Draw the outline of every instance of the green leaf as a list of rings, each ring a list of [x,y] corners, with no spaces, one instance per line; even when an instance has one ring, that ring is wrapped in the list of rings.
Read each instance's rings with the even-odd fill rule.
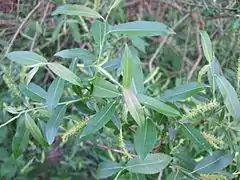
[[[56,24],[58,25],[56,26],[54,32],[53,30],[51,41],[54,42],[58,39],[63,25],[64,25],[65,21],[66,20],[62,20]]]
[[[47,93],[44,89],[37,85],[33,83],[29,83],[31,84],[28,84],[28,86],[21,84],[19,86],[20,89],[23,94],[31,99],[35,101],[41,101],[45,100],[46,96],[47,98]]]
[[[72,59],[77,58],[87,61],[93,61],[95,60],[95,56],[86,49],[80,48],[75,48],[71,49],[66,49],[58,52],[53,56],[55,56],[68,59]]]
[[[211,62],[213,58],[213,54],[212,45],[210,38],[207,32],[206,31],[202,31],[200,32],[201,38],[201,42],[205,58],[207,59],[209,63]]]
[[[125,88],[129,88],[132,82],[133,72],[133,56],[130,50],[126,44],[125,49],[123,55],[122,63],[123,63],[122,67],[123,79],[123,87]]]
[[[91,18],[101,18],[103,19],[101,15],[97,12],[92,9],[89,8],[85,6],[80,5],[67,4],[63,5],[62,5],[58,7],[57,8],[57,9],[52,12],[53,17],[55,15],[61,15],[59,14],[66,15],[79,16],[83,16]]]
[[[145,120],[144,113],[143,109],[141,105],[133,91],[130,89],[124,89],[123,92],[125,102],[127,106],[128,110],[133,118],[139,126],[143,126]]]
[[[150,154],[143,160],[142,160],[138,157],[137,157],[133,159],[129,160],[125,167],[127,170],[133,173],[150,174],[152,174],[160,172],[169,164],[172,159],[170,156],[164,154],[158,153],[156,154]]]
[[[144,53],[147,51],[145,51],[146,47],[146,46],[150,45],[149,44],[141,38],[136,36],[137,37],[132,36],[128,37],[130,38],[134,46],[138,49]]]
[[[7,58],[10,59],[10,60],[22,65],[29,65],[42,64],[47,63],[47,60],[43,57],[33,52],[27,51],[15,51],[7,54]]]
[[[166,101],[174,102],[177,101],[181,101],[186,99],[204,90],[204,88],[208,88],[211,86],[204,84],[200,84],[196,82],[192,82],[187,84],[181,85],[180,85],[172,89],[167,90],[162,94],[160,95],[160,99]]]
[[[199,162],[197,164],[195,167],[193,172],[202,173],[206,174],[209,173],[215,173],[220,171],[232,163],[233,159],[233,155],[227,153],[222,151],[215,151],[217,152],[213,152],[213,154],[206,157]]]
[[[202,76],[208,72],[210,68],[210,65],[208,64],[206,65],[204,65],[200,70],[198,74],[198,83],[201,84],[202,82]]]
[[[106,22],[102,22],[98,20],[95,20],[91,27],[91,35],[92,35],[94,40],[98,45],[103,43],[104,36],[106,35],[109,28],[108,26],[109,26]]]
[[[120,164],[119,164],[115,162],[109,161],[105,162],[103,162],[99,164],[97,171],[97,175],[96,173],[98,179],[103,179],[111,176],[117,173],[121,168]]]
[[[144,93],[144,78],[141,65],[141,61],[140,60],[137,56],[133,55],[134,59],[133,64],[133,75],[131,87],[134,91],[136,94],[140,94]]]
[[[61,105],[57,107],[54,111],[49,121],[47,122],[45,131],[47,140],[50,145],[53,143],[58,131],[59,125],[62,123],[64,116],[65,115],[67,106],[65,105]]]
[[[181,124],[181,128],[184,136],[188,139],[194,144],[201,149],[204,149],[211,153],[212,152],[211,147],[211,146],[208,142],[199,131],[189,124]]]
[[[12,143],[12,149],[15,160],[16,159],[24,152],[28,145],[29,136],[29,132],[26,128],[25,125],[24,118],[21,117],[18,121],[17,123],[17,127],[16,132],[13,138]]]
[[[109,103],[93,116],[88,122],[81,135],[81,137],[87,136],[88,135],[93,134],[99,130],[106,124],[107,124],[110,119],[111,119],[115,112],[116,108],[117,105],[115,101],[111,103]]]
[[[46,101],[46,104],[47,106],[50,110],[55,108],[59,102],[60,99],[63,93],[65,81],[61,78],[57,77],[51,84],[48,89]]]
[[[29,114],[25,113],[25,125],[28,130],[35,140],[37,140],[39,144],[40,143],[42,146],[46,146],[47,144],[45,140],[42,135],[42,134],[40,130],[33,119],[32,118]]]
[[[139,101],[146,106],[158,112],[167,116],[172,117],[181,116],[181,114],[178,110],[167,104],[158,100],[155,98],[140,94],[138,96]]]
[[[134,136],[134,146],[137,153],[143,161],[146,158],[147,154],[151,151],[154,146],[157,139],[157,132],[155,126],[150,120],[146,120],[144,126],[142,126],[138,127],[138,128],[135,135]]]
[[[75,85],[77,85],[81,86],[80,81],[80,80],[76,74],[75,74],[70,70],[64,66],[58,63],[49,63],[48,66],[54,73],[63,79]]]
[[[148,37],[152,36],[165,35],[174,34],[174,33],[169,27],[164,24],[159,22],[149,21],[136,21],[132,22],[128,22],[123,24],[115,25],[110,27],[109,33],[120,34],[124,34],[124,35],[136,37],[136,36],[145,37],[143,36]]]
[[[34,66],[28,74],[26,78],[27,80],[27,84],[26,82],[27,86],[38,71],[39,70],[39,66],[35,66],[35,68]]]
[[[229,82],[224,76],[216,75],[215,74],[215,79],[218,87],[221,93],[224,100],[224,104],[225,104],[229,112],[234,118],[235,119],[240,121],[240,110],[239,112],[240,107],[240,103],[238,99],[238,96],[235,90],[231,84]]]
[[[92,95],[96,97],[102,97],[109,98],[121,96],[121,95],[116,86],[109,82],[105,80],[100,78],[96,78],[93,83],[93,90]]]
[[[80,29],[77,23],[72,22],[68,22],[68,25],[71,30],[71,34],[74,40],[75,41],[79,43],[81,43],[82,40],[81,39]]]

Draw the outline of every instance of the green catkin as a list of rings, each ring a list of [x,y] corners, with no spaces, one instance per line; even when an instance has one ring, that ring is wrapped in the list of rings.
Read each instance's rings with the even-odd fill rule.
[[[119,145],[120,147],[123,151],[125,156],[130,159],[132,158],[131,154],[129,153],[125,146],[122,133],[122,128],[120,128],[119,141]]]
[[[201,179],[202,180],[226,180],[228,179],[224,176],[216,174],[202,174],[200,175]]]
[[[21,97],[21,94],[19,90],[16,86],[13,79],[10,75],[10,74],[8,70],[5,66],[1,66],[2,71],[4,72],[3,79],[8,88],[14,96],[19,97]]]
[[[193,118],[206,112],[217,108],[218,106],[219,108],[219,103],[215,102],[217,101],[211,101],[213,102],[205,103],[201,104],[196,106],[196,107],[192,109],[184,115],[183,115],[182,119],[193,119]]]
[[[62,143],[64,143],[64,144],[68,141],[69,137],[73,136],[78,132],[86,125],[87,121],[86,119],[85,121],[81,121],[68,130],[64,133],[63,132],[61,139],[62,137]]]
[[[220,147],[219,146],[224,144],[224,142],[213,135],[205,132],[202,133],[202,134],[207,141],[216,149],[220,149]]]

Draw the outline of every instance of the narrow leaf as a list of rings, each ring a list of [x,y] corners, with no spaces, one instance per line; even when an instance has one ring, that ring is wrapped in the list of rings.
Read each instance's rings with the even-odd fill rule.
[[[196,82],[192,82],[187,84],[181,85],[180,85],[172,89],[167,90],[162,94],[160,95],[160,99],[167,101],[173,102],[177,101],[181,101],[186,99],[204,90],[204,88],[208,88],[211,86],[204,84],[200,84]]]
[[[148,174],[152,174],[160,172],[170,163],[171,159],[171,157],[167,155],[159,153],[155,154],[150,154],[143,160],[142,160],[138,157],[135,158],[130,160],[126,165],[125,168],[126,169],[131,172],[134,173]]]
[[[113,102],[108,104],[104,107],[98,112],[88,121],[87,125],[84,129],[81,135],[82,137],[85,136],[96,133],[99,130],[106,124],[108,123],[108,122],[113,116],[115,112],[117,104],[115,103],[117,102]]]
[[[44,63],[47,63],[47,60],[43,57],[33,52],[27,51],[15,51],[7,54],[7,58],[10,59],[10,60],[22,65],[32,65]]]
[[[28,85],[31,81],[35,75],[38,71],[39,70],[39,66],[35,66],[35,68],[34,66],[28,74],[26,78],[27,80],[26,84]]]
[[[55,56],[68,59],[72,59],[77,58],[87,61],[93,61],[95,60],[95,56],[86,49],[80,48],[75,48],[71,49],[66,49],[58,52],[53,56]]]
[[[47,93],[44,89],[37,85],[33,83],[30,83],[28,86],[21,84],[19,86],[21,92],[26,96],[35,101],[41,101],[45,100],[46,96],[47,98]]]
[[[60,99],[62,95],[64,88],[65,81],[61,78],[57,77],[51,84],[48,89],[46,101],[46,104],[47,106],[50,110],[55,108],[59,102]]]
[[[92,35],[94,40],[98,45],[103,43],[104,37],[106,35],[109,28],[107,23],[106,22],[102,22],[98,20],[95,20],[93,24],[92,23],[91,31],[91,35]]]
[[[137,153],[143,161],[147,155],[152,149],[154,146],[157,139],[157,132],[155,126],[150,120],[146,120],[144,126],[142,126],[138,127],[138,128],[135,135],[134,136],[134,143],[135,149]]]
[[[146,47],[146,46],[150,45],[141,38],[137,36],[136,37],[132,36],[130,36],[130,38],[133,44],[136,48],[144,53],[147,51],[145,51]]]
[[[49,121],[47,122],[45,131],[47,140],[50,145],[53,143],[58,131],[59,125],[62,123],[64,115],[65,115],[66,109],[67,106],[65,105],[60,105],[62,106],[58,106],[54,111]]]
[[[75,85],[79,85],[80,87],[81,83],[80,85],[80,80],[76,74],[75,74],[70,70],[64,66],[58,63],[49,63],[48,66],[54,73],[63,79]]]
[[[60,6],[54,11],[52,13],[53,17],[55,15],[63,14],[64,15],[83,16],[91,18],[102,18],[102,16],[98,13],[92,9],[89,8],[85,6],[80,5],[66,4],[61,6]]]
[[[222,151],[217,151],[201,160],[195,167],[193,172],[202,173],[206,174],[209,173],[215,173],[220,171],[232,163],[233,159],[233,155],[227,153]]]
[[[71,34],[74,40],[75,41],[79,43],[81,43],[81,38],[80,29],[77,23],[73,22],[68,22],[68,25],[71,30]]]
[[[240,110],[239,112],[240,107],[240,103],[238,99],[238,96],[235,90],[231,84],[229,82],[224,76],[216,75],[215,74],[215,79],[218,87],[221,93],[224,100],[224,104],[225,104],[229,112],[235,119],[240,121]]]
[[[124,34],[124,35],[136,37],[136,36],[145,37],[143,36],[148,37],[152,36],[165,35],[174,34],[174,33],[169,27],[164,24],[159,22],[147,21],[136,21],[132,22],[128,22],[123,24],[115,25],[110,27],[109,33],[120,34]]]
[[[132,81],[133,73],[133,56],[130,50],[126,44],[125,49],[123,55],[122,63],[123,63],[122,67],[123,79],[123,87],[128,88],[130,87]]]
[[[131,87],[134,91],[136,94],[140,94],[144,93],[144,78],[140,60],[137,56],[133,55],[133,75]]]
[[[121,95],[116,86],[109,82],[103,79],[99,78],[98,78],[94,80],[93,85],[93,90],[92,95],[96,97],[103,97],[108,98],[117,97]]]
[[[40,130],[33,119],[32,118],[29,114],[25,113],[25,125],[28,130],[35,140],[39,141],[37,142],[44,146],[46,146],[47,143],[46,142],[42,135],[41,131]]]
[[[204,149],[211,153],[212,149],[211,151],[211,146],[208,142],[199,131],[189,124],[181,124],[181,128],[184,136],[188,139],[194,144],[201,149]]]
[[[172,117],[181,116],[181,114],[178,110],[167,104],[158,100],[155,98],[140,94],[138,96],[139,101],[146,106],[158,112],[167,116]]]
[[[13,138],[12,145],[12,149],[14,157],[17,158],[24,152],[27,147],[29,138],[29,132],[26,128],[25,125],[24,118],[21,117],[18,121],[17,123],[17,127],[16,132]]]
[[[107,178],[117,173],[121,168],[120,164],[119,164],[115,162],[107,161],[109,162],[104,162],[100,163],[97,170],[97,174],[96,174],[98,179],[102,179]]]
[[[213,57],[212,44],[209,36],[207,32],[205,31],[201,31],[200,33],[201,37],[201,41],[203,50],[205,57],[208,61],[210,63],[212,61]]]
[[[123,92],[125,102],[127,106],[128,110],[133,118],[139,126],[141,126],[143,125],[145,120],[144,113],[143,109],[136,96],[132,90],[130,89],[124,89]]]

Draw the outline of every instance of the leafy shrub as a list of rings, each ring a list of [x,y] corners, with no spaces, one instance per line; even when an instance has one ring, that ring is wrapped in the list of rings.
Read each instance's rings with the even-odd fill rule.
[[[236,91],[229,81],[225,78],[214,52],[210,39],[206,31],[201,31],[201,39],[203,51],[208,64],[200,70],[198,81],[179,85],[160,94],[146,88],[151,80],[151,75],[147,77],[138,54],[138,50],[144,52],[147,45],[143,38],[154,36],[170,36],[176,33],[164,23],[149,21],[136,21],[113,25],[108,24],[108,18],[112,10],[117,7],[120,1],[116,0],[112,4],[105,18],[95,11],[84,6],[67,4],[58,7],[51,15],[56,16],[63,16],[67,22],[74,22],[75,18],[79,16],[95,19],[89,30],[91,34],[93,49],[76,48],[72,49],[65,49],[55,53],[53,59],[48,59],[34,52],[26,51],[15,51],[7,54],[7,58],[29,69],[24,85],[20,83],[15,95],[23,96],[24,106],[12,107],[6,105],[5,110],[14,116],[0,126],[2,128],[13,121],[17,120],[16,132],[12,141],[13,158],[18,159],[28,150],[29,141],[46,150],[52,146],[64,146],[75,135],[78,142],[84,142],[91,145],[95,145],[106,150],[109,154],[99,155],[100,161],[96,174],[98,179],[106,178],[121,179],[139,179],[154,178],[157,173],[165,179],[218,179],[233,178],[237,175],[235,171],[239,170],[239,144],[237,138],[239,133],[240,105]],[[33,77],[44,68],[50,72],[54,78],[50,85],[43,88],[32,82]],[[99,145],[103,138],[107,140],[112,136],[108,142],[109,146]],[[208,81],[202,82],[203,76],[207,73]],[[6,169],[2,168],[1,176],[5,176]],[[15,175],[16,167],[11,171]],[[56,149],[55,154],[61,153]]]

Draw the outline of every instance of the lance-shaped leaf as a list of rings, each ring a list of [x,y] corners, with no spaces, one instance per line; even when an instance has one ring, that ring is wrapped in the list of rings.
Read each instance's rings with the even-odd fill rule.
[[[192,143],[198,147],[198,148],[207,150],[207,151],[211,153],[212,152],[211,147],[211,145],[209,143],[203,136],[199,131],[189,124],[181,124],[181,128],[184,136],[191,141],[192,141]]]
[[[120,164],[116,163],[117,162],[108,161],[107,162],[103,162],[99,164],[97,171],[97,175],[96,173],[98,179],[102,179],[107,178],[117,173],[121,168]]]
[[[240,121],[240,110],[239,112],[240,106],[240,102],[239,102],[237,94],[233,87],[229,82],[224,76],[216,75],[215,74],[215,79],[218,87],[221,93],[224,100],[224,104],[225,104],[227,108],[230,113],[235,119]]]
[[[47,92],[44,89],[37,85],[33,83],[29,83],[31,84],[28,84],[28,86],[21,84],[19,86],[21,92],[26,96],[33,100],[37,101],[41,101],[45,100],[47,96]]]
[[[91,35],[92,35],[94,40],[96,43],[97,44],[102,44],[104,40],[104,36],[105,36],[109,28],[107,22],[102,22],[98,20],[95,20],[93,24],[92,23],[91,31]]]
[[[21,115],[21,117],[18,121],[17,123],[17,127],[16,132],[13,138],[12,145],[12,149],[14,157],[17,158],[24,152],[27,147],[29,138],[29,131],[26,129],[24,119]]]
[[[130,89],[124,89],[123,92],[125,102],[127,106],[129,112],[133,118],[139,126],[143,126],[145,120],[144,113],[143,109],[141,105],[133,91]]]
[[[41,131],[40,130],[33,119],[32,118],[28,113],[25,113],[25,125],[28,130],[35,140],[39,142],[38,143],[44,146],[48,145],[47,144],[45,140],[42,135]]]
[[[55,56],[68,59],[72,59],[76,58],[81,59],[87,61],[93,61],[95,60],[95,56],[86,49],[80,48],[75,48],[71,49],[67,49],[60,51],[53,55]]]
[[[140,60],[137,56],[133,55],[133,75],[131,87],[137,95],[138,94],[144,93],[144,78]]]
[[[7,58],[10,59],[10,60],[22,65],[29,65],[42,64],[47,63],[47,60],[43,57],[33,52],[27,51],[15,51],[7,54]]]
[[[150,154],[143,160],[139,158],[141,157],[137,157],[128,161],[128,162],[124,168],[133,173],[150,174],[152,174],[160,172],[169,164],[172,158],[169,156],[164,154],[158,153],[156,154]]]
[[[62,95],[64,87],[65,81],[61,78],[57,77],[51,84],[48,89],[46,101],[46,104],[47,106],[50,110],[56,107]]]
[[[174,33],[169,27],[164,24],[159,22],[149,21],[132,21],[134,22],[129,22],[117,25],[111,26],[109,32],[109,33],[120,34],[124,34],[124,35],[136,37],[136,36],[145,37],[143,36],[148,37],[152,36],[165,35],[174,34]]]
[[[102,16],[97,12],[92,9],[89,8],[85,6],[80,5],[67,4],[57,7],[57,9],[52,12],[53,17],[55,15],[63,14],[64,15],[81,16],[92,18],[102,18]]]
[[[165,100],[163,101],[168,101],[172,102],[185,100],[186,99],[204,90],[204,88],[208,88],[211,86],[204,84],[200,84],[196,82],[191,82],[191,83],[180,85],[172,89],[167,90],[162,94],[160,95],[160,99]]]
[[[26,78],[27,79],[27,83],[26,84],[28,85],[38,71],[39,70],[39,66],[36,66],[32,68],[31,71],[30,70]]]
[[[70,70],[64,66],[58,63],[49,63],[48,66],[54,73],[63,79],[75,85],[77,85],[81,86],[80,82],[81,82],[77,75],[75,74]]]
[[[87,136],[88,135],[93,134],[99,130],[106,124],[110,121],[113,116],[115,112],[117,104],[115,103],[117,102],[113,102],[109,103],[104,107],[97,112],[88,122],[81,135],[81,137]]]
[[[172,117],[181,116],[181,114],[178,110],[167,104],[158,100],[155,98],[140,94],[138,96],[139,101],[146,106],[158,112],[167,116]]]
[[[123,55],[122,61],[122,65],[123,81],[123,87],[125,88],[129,88],[131,84],[133,76],[133,56],[130,50],[126,44],[125,49]]]
[[[141,159],[145,159],[145,158],[150,151],[151,151],[154,146],[155,143],[157,139],[157,133],[155,125],[149,120],[146,120],[144,126],[142,126],[138,127],[138,128],[135,135],[134,136],[134,143],[135,149],[137,153],[140,157]]]
[[[105,80],[100,78],[96,78],[93,83],[93,90],[92,95],[96,97],[103,97],[108,98],[117,97],[121,95],[121,94],[118,90],[116,86],[109,82]]]
[[[47,122],[45,130],[47,140],[49,144],[52,144],[53,143],[58,131],[59,126],[62,122],[66,111],[66,107],[68,106],[65,105],[61,105],[57,107],[54,111],[49,121]]]
[[[202,173],[206,174],[209,173],[215,173],[220,171],[232,163],[234,157],[233,156],[233,155],[227,153],[222,151],[215,151],[217,152],[213,152],[213,154],[206,157],[199,162],[197,164],[195,167],[193,172]]]
[[[206,31],[202,31],[200,32],[201,38],[201,42],[205,58],[207,59],[209,63],[212,61],[213,57],[212,44],[209,36],[207,32]]]

